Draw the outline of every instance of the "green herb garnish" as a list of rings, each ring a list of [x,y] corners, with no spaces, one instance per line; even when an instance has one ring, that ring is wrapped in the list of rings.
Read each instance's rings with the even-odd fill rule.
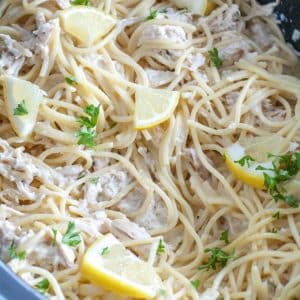
[[[76,137],[79,137],[79,139],[77,143],[80,145],[84,145],[89,147],[93,147],[97,145],[96,144],[94,140],[97,135],[95,129],[91,129],[84,126],[78,131],[75,134]]]
[[[81,144],[90,147],[94,147],[96,144],[94,140],[97,135],[96,131],[96,127],[99,114],[100,106],[101,105],[95,106],[91,104],[84,109],[84,112],[89,116],[83,116],[77,119],[78,122],[83,126],[80,130],[76,132],[75,136],[79,137],[78,144]]]
[[[75,224],[74,222],[70,222],[69,221],[67,230],[62,239],[62,243],[66,244],[70,246],[75,247],[80,244],[81,240],[80,232],[74,232],[75,228]]]
[[[72,5],[85,5],[85,6],[89,5],[89,0],[73,0],[71,1]]]
[[[280,212],[279,211],[277,212],[276,213],[272,215],[272,217],[278,220],[280,219]]]
[[[243,157],[239,160],[233,162],[240,164],[241,166],[245,166],[246,163],[249,168],[250,166],[250,161],[255,161],[251,156],[247,155]]]
[[[156,18],[158,14],[158,11],[156,10],[152,10],[147,18],[147,20],[151,20]]]
[[[234,249],[232,253],[233,254],[229,254],[217,247],[209,249],[205,249],[205,253],[209,253],[210,251],[211,255],[207,263],[207,264],[202,265],[197,269],[201,270],[204,269],[208,271],[208,270],[212,269],[216,270],[216,269],[218,265],[223,268],[224,267],[227,265],[228,261],[232,260],[236,258]]]
[[[57,230],[58,229],[54,229],[52,228],[53,237],[52,240],[52,245],[55,245],[56,244]]]
[[[229,244],[228,233],[229,235],[229,230],[228,229],[224,231],[223,231],[220,236],[220,240],[222,240],[227,244]]]
[[[271,232],[273,233],[277,233],[279,231],[275,228],[274,229],[273,227]]]
[[[78,83],[77,82],[75,78],[76,77],[70,76],[69,77],[65,77],[65,81],[70,85],[74,85]]]
[[[95,106],[91,104],[92,105],[88,105],[84,110],[84,111],[88,116],[89,117],[84,116],[77,118],[77,121],[87,128],[93,128],[96,126],[99,114],[100,106],[101,105]]]
[[[17,252],[17,249],[14,243],[13,243],[9,246],[8,251],[9,257],[12,259],[16,259],[16,258],[20,260],[24,260],[26,257],[26,253],[25,251]]]
[[[101,253],[102,257],[103,255],[107,255],[110,251],[109,247],[106,247],[102,249]]]
[[[294,176],[300,171],[300,153],[296,153],[285,155],[274,155],[269,153],[267,157],[275,159],[272,162],[272,168],[266,168],[262,166],[258,166],[255,170],[271,171],[272,175],[269,173],[263,172],[264,178],[264,184],[268,191],[276,202],[280,200],[285,202],[292,207],[295,208],[299,207],[299,201],[295,196],[286,194],[286,190],[280,187],[280,184],[285,182],[289,180]]]
[[[45,278],[43,279],[39,282],[37,284],[35,288],[36,288],[36,290],[42,294],[44,294],[48,291],[50,283],[49,285],[49,283],[48,279]]]
[[[222,59],[219,56],[218,49],[216,48],[214,48],[210,50],[209,49],[208,53],[211,61],[215,67],[220,67],[223,63]]]
[[[165,245],[163,243],[162,239],[160,239],[159,242],[156,252],[158,254],[164,253],[165,251]]]
[[[97,177],[90,179],[90,182],[94,184],[98,184],[98,183],[100,179],[100,177]]]
[[[191,285],[196,289],[198,289],[200,284],[200,280],[198,279],[193,280],[191,281]]]
[[[22,102],[18,104],[14,110],[14,111],[13,115],[20,116],[26,115],[28,114],[28,110],[26,108],[25,104],[25,100],[22,100]]]

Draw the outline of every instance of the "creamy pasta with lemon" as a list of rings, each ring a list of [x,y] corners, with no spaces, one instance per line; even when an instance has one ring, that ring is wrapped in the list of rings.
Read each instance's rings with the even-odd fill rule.
[[[292,48],[286,44],[272,15],[275,3],[262,6],[251,0],[164,0],[1,0],[0,9],[0,257],[19,276],[38,292],[51,299],[199,299],[203,300],[236,299],[300,299],[300,83],[295,74],[297,58]]]

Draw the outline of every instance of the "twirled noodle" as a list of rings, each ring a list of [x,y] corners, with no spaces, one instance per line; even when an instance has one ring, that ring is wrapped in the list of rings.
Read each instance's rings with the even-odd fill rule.
[[[171,1],[139,0],[90,0],[91,4],[117,19],[117,26],[103,38],[89,47],[85,47],[64,31],[58,19],[59,10],[70,5],[69,0],[2,0],[0,4],[0,61],[3,71],[39,85],[48,94],[40,106],[38,119],[31,137],[27,139],[17,138],[5,113],[3,89],[0,89],[1,147],[0,160],[1,170],[9,170],[9,177],[1,171],[0,186],[0,255],[7,260],[7,249],[12,242],[28,253],[25,261],[9,260],[8,265],[31,285],[35,286],[44,277],[50,282],[48,296],[57,299],[114,299],[118,297],[86,281],[80,274],[80,261],[87,248],[104,233],[111,232],[119,238],[126,247],[155,267],[163,282],[164,293],[158,294],[157,299],[215,299],[219,296],[223,299],[300,299],[300,208],[287,208],[283,203],[273,201],[266,191],[255,189],[241,182],[228,172],[223,159],[226,147],[239,140],[252,137],[277,136],[282,142],[278,147],[299,149],[300,138],[299,123],[300,82],[293,74],[293,68],[297,61],[295,54],[285,42],[276,24],[270,16],[272,6],[260,6],[253,0],[212,0],[215,9],[207,16],[201,17],[175,7]],[[181,97],[177,109],[168,121],[151,129],[136,131],[133,124],[135,104],[134,93],[139,85],[180,91]],[[77,144],[75,133],[80,127],[77,119],[89,104],[100,105],[95,148],[88,148]],[[74,257],[71,261],[51,245],[52,229],[64,232],[69,221],[74,221],[84,241],[76,248],[69,249]],[[29,50],[32,57],[8,57],[14,53],[4,41],[9,35],[15,46],[26,47],[23,40],[41,25],[50,26],[46,41],[37,40]],[[208,254],[203,250],[218,246],[229,254],[234,248],[237,258],[221,269],[205,271],[197,268],[208,260]],[[209,60],[208,50],[217,47],[224,64],[217,69]],[[167,244],[167,251],[158,257],[155,250],[161,238]],[[219,238],[224,229],[228,229],[230,243],[226,246]],[[121,220],[127,224],[124,228],[114,228],[114,222]],[[71,75],[77,80],[75,85],[68,84],[64,79]],[[150,11],[158,11],[158,16],[152,20],[147,20]],[[189,281],[200,280],[199,290],[195,289]],[[272,217],[280,209],[281,220]],[[91,181],[100,179],[93,187]],[[277,234],[270,231],[279,227]],[[13,60],[7,64],[5,57]],[[169,27],[169,34],[162,31]]]

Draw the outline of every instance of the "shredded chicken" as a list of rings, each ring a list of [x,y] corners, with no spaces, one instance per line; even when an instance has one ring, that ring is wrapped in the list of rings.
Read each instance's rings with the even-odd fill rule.
[[[88,202],[93,202],[106,201],[110,200],[114,197],[123,189],[127,186],[132,179],[130,175],[123,169],[119,167],[116,167],[101,175],[100,175],[96,183],[92,182],[87,182],[84,188],[85,200]]]
[[[8,75],[17,75],[24,64],[26,58],[32,57],[32,52],[24,47],[19,43],[13,39],[8,35],[4,34],[0,34],[0,68],[4,69]]]
[[[72,179],[77,179],[79,176],[83,171],[83,167],[80,165],[68,165],[70,166],[58,167],[55,170],[65,177]]]
[[[63,9],[67,8],[71,6],[70,3],[70,1],[68,0],[56,0],[58,6],[62,9]]]
[[[166,8],[162,15],[166,18],[170,20],[179,22],[188,23],[192,23],[193,21],[192,14],[185,11],[179,11],[173,9],[173,8],[167,7],[169,8]]]
[[[46,22],[44,15],[38,12],[36,21],[37,25],[37,29],[31,32],[27,30],[16,25],[14,27],[19,32],[21,39],[20,41],[16,41],[8,35],[0,34],[0,68],[4,69],[8,75],[17,75],[25,64],[29,65],[33,65],[35,62],[35,56],[41,56],[44,64],[47,64],[49,57],[49,47],[48,45],[52,34],[56,26],[58,26],[58,20],[54,19]]]
[[[225,46],[219,48],[219,55],[221,58],[223,62],[223,66],[228,66],[232,65],[247,54],[249,51],[249,46],[247,42],[237,35],[234,33],[228,32],[223,34],[221,40],[225,42],[232,39],[234,40],[233,42],[228,44]]]
[[[145,71],[147,75],[149,81],[150,87],[159,87],[169,83],[174,79],[174,72],[156,70],[147,68]]]
[[[271,101],[273,100],[267,99],[262,102],[262,110],[265,116],[269,119],[273,121],[281,121],[285,120],[286,114],[286,113],[283,107],[282,106],[278,106],[274,105],[277,104]]]
[[[125,213],[125,214],[134,212],[138,210],[141,207],[145,200],[146,196],[146,194],[143,188],[139,187],[136,187],[131,191],[118,203],[118,207],[121,211]]]
[[[24,152],[24,148],[13,148],[4,140],[0,139],[0,175],[7,180],[10,185],[8,185],[8,190],[14,195],[16,195],[16,190],[14,193],[11,191],[14,184],[16,185],[19,196],[31,200],[36,200],[42,196],[35,187],[31,186],[32,182],[37,180],[46,184],[55,184],[62,187],[66,184],[67,180],[61,175],[53,169],[45,164],[41,161]]]
[[[186,62],[186,66],[189,70],[194,71],[195,71],[199,68],[205,64],[205,58],[200,52],[198,53],[190,53],[187,57]]]
[[[166,225],[167,223],[167,209],[164,204],[162,200],[157,197],[154,197],[149,206],[144,214],[140,215],[134,219],[135,222],[141,226],[142,226],[148,230],[157,229]]]
[[[259,19],[255,18],[249,24],[247,33],[254,42],[263,50],[265,50],[269,48],[272,43],[271,34],[271,32],[269,28],[264,22]]]
[[[0,218],[0,258],[4,260],[6,260],[8,257],[8,250],[11,244],[17,240],[18,238],[17,234],[16,236],[16,231],[17,229],[15,225],[11,222],[6,220],[1,220]]]
[[[112,220],[109,227],[109,231],[118,238],[122,241],[125,241],[129,239],[136,240],[140,240],[147,239],[151,237],[145,229],[146,228],[140,227],[140,226],[124,217],[125,218]],[[140,246],[136,246],[132,248],[137,254],[144,258],[146,258],[149,253],[150,249],[150,245],[142,245]]]
[[[208,21],[208,25],[211,31],[214,33],[230,30],[236,30],[238,26],[240,19],[240,13],[239,8],[237,5],[233,4],[228,7],[223,13]]]
[[[186,34],[182,27],[178,26],[168,25],[151,25],[146,27],[141,36],[138,43],[138,47],[149,41],[154,40],[158,40],[167,41],[175,43],[182,43],[186,41]]]

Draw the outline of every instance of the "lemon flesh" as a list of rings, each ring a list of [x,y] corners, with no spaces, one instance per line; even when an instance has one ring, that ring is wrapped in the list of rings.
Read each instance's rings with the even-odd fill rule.
[[[109,234],[102,237],[89,248],[83,258],[81,266],[81,270],[83,277],[100,286],[107,290],[113,291],[114,293],[136,298],[153,298],[156,294],[159,288],[160,280],[153,267],[145,262],[141,260],[128,250],[112,235]],[[103,254],[103,249],[107,250],[105,254]]]
[[[27,81],[19,79],[15,77],[9,76],[4,77],[4,94],[5,106],[7,113],[9,119],[14,130],[19,137],[24,138],[28,137],[32,132],[35,125],[40,104],[43,98],[43,93],[38,86],[31,83]],[[23,103],[24,100],[25,106],[28,113],[24,115],[15,115],[14,112],[19,104]]]
[[[272,168],[272,163],[270,162],[257,163],[253,162],[248,168],[247,163],[243,166],[236,162],[243,158],[246,154],[246,149],[239,144],[240,143],[235,143],[227,148],[225,154],[225,162],[228,168],[235,176],[237,178],[243,182],[255,188],[262,189],[264,188],[264,177],[263,172],[269,175],[273,175],[273,171],[257,170],[255,169],[259,166],[266,168]]]
[[[206,11],[207,5],[207,0],[172,0],[172,1],[177,7],[182,8],[186,8],[193,13],[196,14],[204,15]]]
[[[77,6],[64,10],[59,14],[60,18],[63,29],[70,34],[86,45],[91,45],[109,32],[116,24],[116,20],[109,16],[104,13],[98,9],[90,7]]]
[[[135,96],[135,129],[141,129],[150,128],[155,126],[165,121],[171,117],[178,103],[180,95],[179,92],[160,89],[155,89],[142,87],[138,87],[136,91]]]

